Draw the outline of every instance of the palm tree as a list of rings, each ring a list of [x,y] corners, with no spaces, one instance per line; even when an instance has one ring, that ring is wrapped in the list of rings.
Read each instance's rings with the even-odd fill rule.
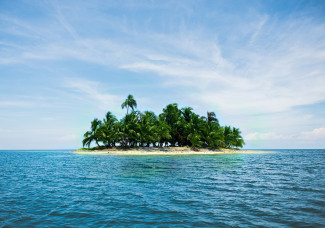
[[[136,109],[137,105],[137,104],[133,96],[134,95],[129,94],[127,98],[122,104],[121,106],[123,110],[126,106],[127,110],[127,115],[130,107],[132,110],[133,112],[135,107]]]
[[[233,139],[232,142],[232,146],[237,147],[235,148],[240,148],[238,147],[242,148],[245,143],[241,135],[241,130],[240,132],[239,128],[237,128],[233,127],[232,132]]]
[[[200,120],[205,121],[201,123],[202,127],[202,135],[204,142],[204,146],[207,147],[214,149],[222,147],[224,147],[224,137],[223,128],[221,128],[214,112],[207,112],[207,117],[202,116]]]
[[[224,142],[226,147],[229,148],[232,146],[233,140],[233,136],[232,132],[233,134],[231,127],[229,126],[225,126],[224,129]]]
[[[94,140],[97,145],[99,149],[100,148],[99,141],[102,141],[102,131],[101,133],[102,122],[96,118],[91,122],[91,130],[86,132],[84,135],[83,144],[83,148],[86,144],[87,145],[89,149],[90,145]]]
[[[204,123],[205,123],[203,119],[199,117],[200,116],[196,114],[191,112],[189,116],[189,122],[185,122],[185,128],[183,134],[184,138],[187,138],[186,145],[189,145],[194,149],[203,145],[202,136],[204,135],[202,134]]]
[[[169,139],[170,141],[171,137],[170,132],[170,126],[167,124],[168,123],[162,120],[158,120],[160,121],[157,121],[157,125],[154,126],[154,135],[153,133],[154,140],[153,140],[155,145],[155,142],[158,142],[160,148],[161,147],[162,147],[164,142],[166,145]]]
[[[163,113],[159,114],[159,119],[164,121],[169,125],[171,130],[170,131],[171,138],[168,142],[173,146],[177,145],[180,146],[182,145],[183,137],[181,133],[182,132],[183,122],[183,118],[181,110],[178,107],[177,103],[173,103],[175,104],[170,104],[166,106],[167,107],[163,109]]]
[[[216,114],[213,112],[207,112],[207,121],[209,124],[212,123],[219,123],[218,119],[216,118]]]
[[[140,134],[139,131],[139,117],[140,113],[138,112],[131,112],[131,113],[125,116],[120,122],[120,129],[121,145],[123,145],[123,147],[131,146],[132,147],[136,146],[139,141]]]
[[[154,143],[154,135],[153,128],[158,120],[156,114],[155,116],[154,112],[148,111],[143,112],[145,113],[140,114],[140,121],[139,125],[140,137],[140,146],[144,146],[145,143],[147,145],[145,146],[150,146],[151,143]]]
[[[191,148],[194,150],[198,150],[199,149],[197,148],[202,146],[202,143],[200,135],[198,133],[194,132],[195,133],[191,133],[187,136],[189,137],[187,137],[191,144]]]
[[[183,116],[186,122],[190,122],[192,113],[193,113],[192,110],[194,110],[190,107],[186,107],[181,109],[182,113]]]
[[[110,147],[115,145],[116,139],[116,126],[117,120],[115,116],[109,111],[108,111],[103,121],[103,123],[100,131],[102,135],[103,139],[103,141],[106,147]]]
[[[221,127],[220,127],[218,123],[212,123],[209,125],[207,125],[207,129],[206,127],[207,132],[205,132],[205,137],[206,143],[208,147],[214,149],[218,148],[223,147],[225,146],[224,135],[224,129]]]
[[[115,142],[118,142],[120,146],[124,148],[127,147],[127,137],[125,132],[125,128],[124,119],[121,119],[119,122],[118,120],[115,126],[115,132],[114,136]]]

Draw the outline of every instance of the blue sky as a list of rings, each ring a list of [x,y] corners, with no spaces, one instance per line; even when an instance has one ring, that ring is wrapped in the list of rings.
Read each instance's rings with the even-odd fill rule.
[[[82,134],[89,128],[90,121],[95,117],[102,118],[108,109],[120,118],[124,113],[120,106],[128,94],[134,94],[140,110],[153,110],[158,114],[166,104],[177,102],[180,107],[191,106],[195,112],[204,115],[207,110],[216,112],[221,123],[241,128],[247,148],[325,148],[325,1],[148,1],[0,1],[0,149],[57,149],[81,147]]]

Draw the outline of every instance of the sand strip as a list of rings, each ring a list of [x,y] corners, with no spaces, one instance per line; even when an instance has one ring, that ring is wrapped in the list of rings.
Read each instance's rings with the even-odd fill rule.
[[[117,148],[89,151],[91,150],[84,150],[80,149],[72,152],[72,153],[90,155],[212,155],[235,154],[250,154],[271,153],[275,153],[271,151],[266,151],[244,150],[221,149],[216,150],[202,149],[198,151],[194,151],[189,148],[185,147],[174,147],[160,148],[142,147],[140,148],[134,148],[123,150]]]

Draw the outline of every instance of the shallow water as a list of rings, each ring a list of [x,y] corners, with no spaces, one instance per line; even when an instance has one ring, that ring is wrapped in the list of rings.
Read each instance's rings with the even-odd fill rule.
[[[123,156],[81,155],[69,153],[65,151],[0,151],[0,226],[10,227],[29,226],[48,226],[52,227],[63,226],[83,227],[94,226],[98,227],[109,226],[171,226],[175,227],[198,226],[242,226],[295,227],[304,226],[325,227],[325,150],[278,150],[277,153],[263,154],[168,156]]]

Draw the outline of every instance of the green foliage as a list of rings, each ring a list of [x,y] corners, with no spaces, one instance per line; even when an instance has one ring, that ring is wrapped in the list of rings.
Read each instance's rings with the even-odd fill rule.
[[[99,142],[102,141],[102,132],[101,130],[102,122],[96,118],[91,122],[91,130],[86,132],[84,135],[83,144],[83,148],[86,144],[87,145],[89,149],[91,143],[92,143],[94,140],[97,145],[99,148]]]
[[[162,112],[159,116],[160,120],[164,121],[169,125],[171,138],[168,142],[172,145],[170,146],[175,146],[177,144],[178,146],[182,146],[183,137],[181,133],[183,127],[182,122],[183,124],[183,117],[181,114],[181,110],[178,109],[178,106],[175,102],[174,104],[170,104],[166,106],[167,107],[163,109],[163,114]]]
[[[133,96],[133,95],[130,94],[125,101],[126,102],[123,102],[121,106],[123,110],[126,106],[127,110],[127,115],[130,107],[132,110],[133,112],[135,107],[136,109],[137,105],[137,104]]]
[[[111,112],[107,112],[103,121],[96,118],[91,123],[91,129],[84,134],[83,147],[87,146],[89,148],[92,142],[96,144],[96,148],[120,146],[124,148],[142,146],[157,146],[161,147],[166,146],[183,146],[190,147],[195,150],[202,147],[214,149],[221,148],[241,148],[245,143],[238,128],[227,126],[220,126],[217,118],[215,112],[207,112],[207,116],[200,116],[193,112],[192,107],[187,107],[179,109],[176,103],[167,105],[159,116],[156,116],[154,112],[149,111],[141,112],[135,110],[137,103],[132,95],[128,95],[127,99],[122,103],[121,107],[127,109],[126,115],[119,121]]]
[[[111,112],[107,112],[107,113],[100,128],[101,136],[101,141],[104,143],[105,147],[111,147],[115,145],[115,144],[118,140],[117,136],[115,133],[117,129],[116,122],[117,124],[117,120],[116,118]]]
[[[170,134],[171,129],[169,125],[165,121],[161,120],[160,119],[157,123],[157,125],[153,127],[153,128],[154,135],[153,140],[154,138],[153,143],[154,141],[153,145],[155,145],[155,142],[158,142],[160,148],[161,147],[163,146],[163,144],[168,145],[168,143],[172,138],[172,136]]]

